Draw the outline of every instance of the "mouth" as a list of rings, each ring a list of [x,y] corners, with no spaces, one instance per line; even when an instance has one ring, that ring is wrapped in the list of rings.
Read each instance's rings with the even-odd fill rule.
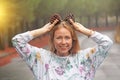
[[[65,48],[69,46],[60,46],[61,48]]]
[[[68,49],[68,46],[60,46],[61,49],[64,50]]]

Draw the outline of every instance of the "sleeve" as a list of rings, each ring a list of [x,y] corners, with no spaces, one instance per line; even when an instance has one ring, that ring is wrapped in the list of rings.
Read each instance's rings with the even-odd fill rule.
[[[90,37],[93,41],[97,43],[97,45],[95,47],[86,49],[87,50],[83,51],[84,53],[84,57],[86,61],[86,64],[84,65],[89,66],[90,66],[90,65],[96,69],[97,69],[104,60],[108,54],[108,50],[109,50],[113,43],[111,39],[109,37],[98,32],[96,32],[91,36]]]
[[[39,52],[39,48],[32,46],[28,43],[29,41],[33,39],[32,35],[30,35],[29,31],[24,33],[19,34],[12,38],[12,41],[13,45],[19,54],[27,63],[31,68],[35,62],[36,56],[36,54],[37,56]]]

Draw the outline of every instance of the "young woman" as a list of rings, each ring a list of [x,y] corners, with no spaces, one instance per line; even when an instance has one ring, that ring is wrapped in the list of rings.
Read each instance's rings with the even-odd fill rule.
[[[61,20],[59,15],[55,15],[51,17],[50,22],[41,28],[16,35],[12,40],[14,46],[23,59],[26,61],[34,75],[36,79],[37,80],[93,80],[96,71],[99,66],[103,61],[108,54],[108,51],[112,45],[112,43],[111,39],[104,35],[100,33],[86,28],[82,25],[79,23],[75,22],[73,15],[71,15],[67,16],[65,20]],[[50,50],[44,50],[46,49],[36,47],[29,44],[28,42],[37,37],[46,33],[50,33]],[[77,36],[75,32],[76,31],[85,35],[92,39],[93,41],[97,43],[97,45],[93,47],[82,50],[80,48]]]

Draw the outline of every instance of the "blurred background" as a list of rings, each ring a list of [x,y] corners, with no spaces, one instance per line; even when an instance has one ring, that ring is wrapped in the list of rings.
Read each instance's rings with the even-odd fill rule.
[[[50,16],[54,14],[55,13],[59,13],[62,17],[64,20],[64,17],[70,13],[74,13],[76,20],[77,21],[84,25],[85,27],[98,31],[107,35],[115,42],[109,52],[110,54],[108,57],[98,70],[96,76],[95,75],[95,80],[119,80],[120,76],[120,62],[119,64],[120,56],[119,52],[120,50],[120,0],[59,0],[61,1],[55,0],[0,0],[0,80],[34,80],[33,75],[28,68],[24,62],[19,56],[15,50],[12,46],[11,41],[12,37],[19,33],[39,28],[41,27],[49,21]],[[44,35],[39,38],[35,39],[34,40],[29,43],[31,44],[40,47],[47,48],[48,40],[48,35]],[[80,36],[79,39],[80,39],[81,47],[84,48],[88,46],[90,46],[94,43],[91,42],[86,45],[87,44],[83,44],[89,39],[83,36]]]

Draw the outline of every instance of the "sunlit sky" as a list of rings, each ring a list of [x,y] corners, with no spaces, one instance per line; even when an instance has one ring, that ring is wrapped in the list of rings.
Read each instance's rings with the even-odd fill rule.
[[[8,16],[9,12],[8,11],[10,10],[7,10],[8,5],[7,7],[6,4],[1,2],[0,3],[0,25],[5,25],[8,19]]]

